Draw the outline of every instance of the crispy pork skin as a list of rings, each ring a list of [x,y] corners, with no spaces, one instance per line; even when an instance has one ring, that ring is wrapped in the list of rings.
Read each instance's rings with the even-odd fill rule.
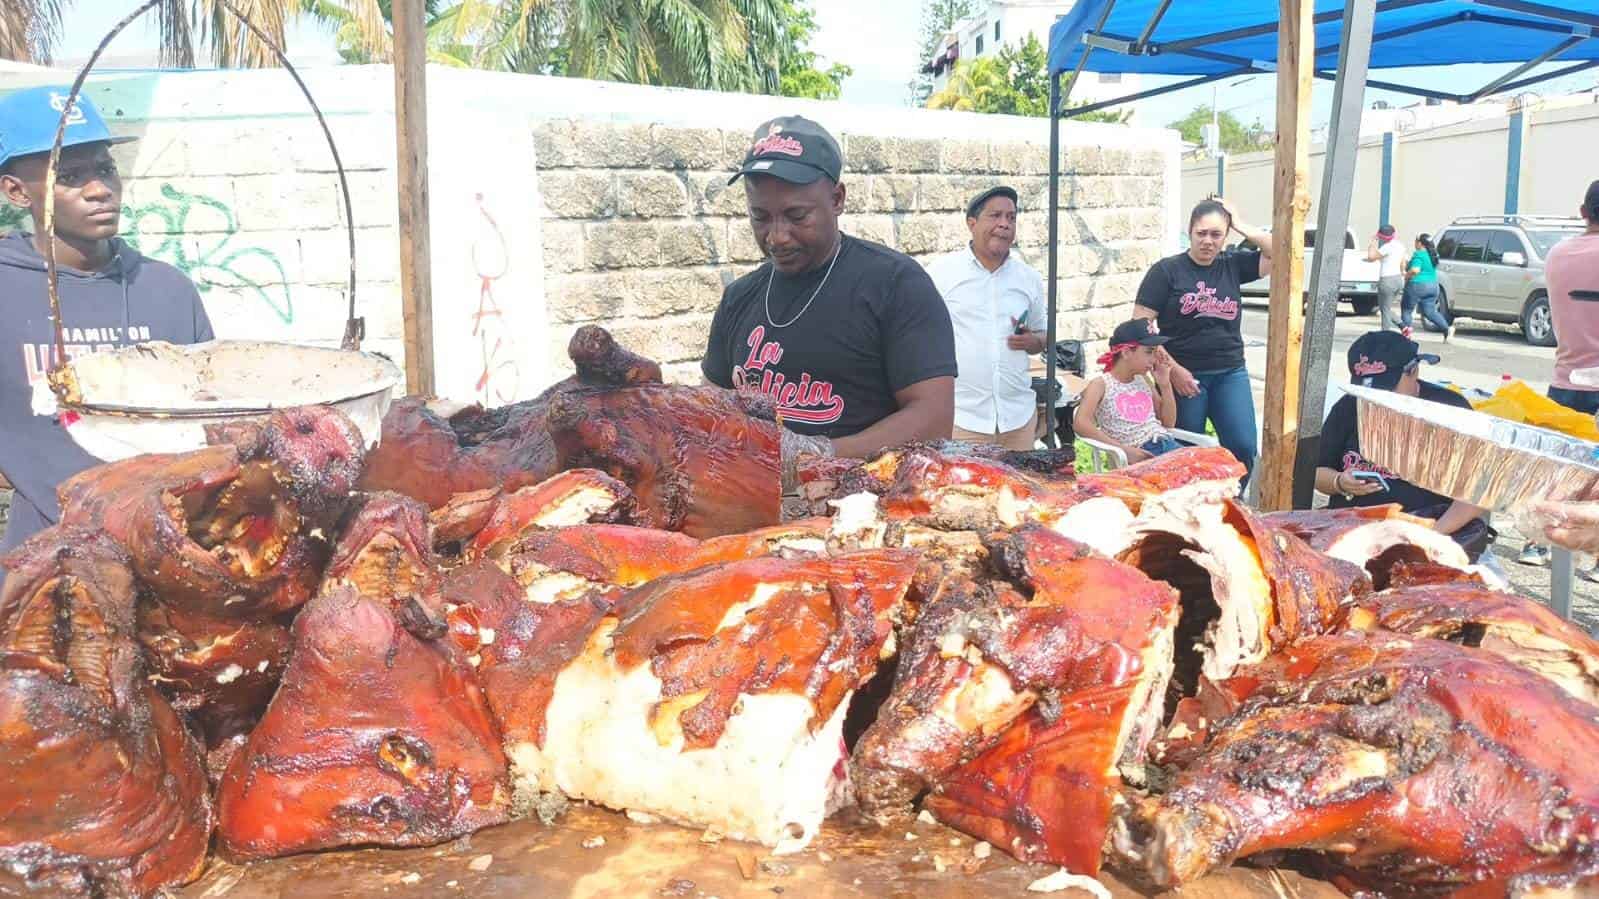
[[[1310,638],[1219,685],[1237,704],[1235,712],[1212,727],[1205,747],[1178,774],[1170,792],[1129,803],[1119,810],[1111,844],[1119,864],[1159,888],[1187,883],[1233,860],[1280,850],[1311,851],[1349,887],[1387,896],[1502,895],[1568,884],[1592,875],[1599,865],[1599,783],[1592,760],[1599,751],[1599,725],[1593,708],[1546,680],[1490,654],[1446,642],[1382,633],[1347,633]]]
[[[555,672],[546,705],[525,704],[520,721],[506,723],[529,738],[509,746],[521,789],[552,791],[774,847],[780,852],[797,850],[813,839],[824,817],[850,799],[841,732],[851,694],[873,676],[916,564],[912,553],[879,549],[829,558],[760,558],[708,566],[660,578],[623,594],[611,606],[591,595],[589,610],[555,606],[544,612],[562,621],[556,639],[539,639],[538,652],[558,642],[571,657],[537,668],[544,678]],[[595,622],[566,623],[586,612]]]
[[[618,480],[594,469],[574,469],[557,474],[541,482],[510,492],[499,490],[480,491],[456,497],[432,515],[436,542],[458,544],[464,561],[485,557],[500,558],[517,551],[524,540],[542,531],[593,523],[626,523],[632,519],[635,504],[631,490]]]
[[[939,819],[1025,859],[1096,872],[1111,800],[1122,782],[1116,768],[1125,756],[1138,757],[1158,726],[1178,606],[1175,591],[1036,523],[988,538],[986,549],[993,568],[989,578],[942,583],[940,592],[921,609],[903,651],[892,694],[853,751],[852,768],[862,811],[884,825],[911,813],[918,795],[930,789],[926,807]]]
[[[1303,540],[1315,550],[1366,569],[1378,590],[1388,587],[1393,567],[1399,563],[1428,563],[1463,570],[1471,564],[1463,548],[1449,537],[1432,529],[1430,521],[1405,514],[1397,504],[1378,506],[1310,510],[1274,513],[1263,516],[1264,523],[1271,527],[1283,529]]]
[[[266,713],[229,766],[218,792],[220,845],[232,857],[243,860],[353,845],[415,846],[439,843],[508,820],[510,795],[506,763],[490,712],[472,670],[449,641],[430,633],[382,599],[363,596],[351,586],[338,586],[307,604],[295,621],[293,650],[283,680]]]
[[[124,552],[100,533],[58,527],[43,531],[2,561],[10,573],[0,598],[0,893],[86,896],[148,896],[195,879],[203,867],[214,817],[198,747],[168,703],[147,682],[135,631],[136,583]]]
[[[1535,601],[1463,580],[1455,582],[1419,585],[1385,591],[1362,598],[1346,611],[1345,626],[1360,630],[1381,629],[1418,637],[1427,637],[1451,641],[1492,653],[1533,673],[1545,677],[1576,698],[1599,707],[1599,642],[1569,621]]]

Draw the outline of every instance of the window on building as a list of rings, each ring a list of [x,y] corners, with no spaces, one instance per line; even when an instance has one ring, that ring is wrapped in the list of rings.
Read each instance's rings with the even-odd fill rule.
[[[1001,23],[997,20],[994,24],[994,40],[997,45],[1001,40]]]
[[[981,56],[984,51],[984,36],[980,34],[975,38],[975,45],[974,56]]]

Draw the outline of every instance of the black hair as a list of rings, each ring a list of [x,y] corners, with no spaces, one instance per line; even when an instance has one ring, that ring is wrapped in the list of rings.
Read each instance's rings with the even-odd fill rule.
[[[1192,230],[1200,219],[1211,214],[1218,214],[1223,217],[1229,229],[1232,225],[1232,217],[1224,205],[1215,200],[1204,200],[1197,204],[1192,211],[1189,222],[1188,231]]]
[[[1582,208],[1585,218],[1591,223],[1599,223],[1599,179],[1589,185],[1586,191]]]
[[[1426,233],[1422,233],[1416,238],[1417,242],[1421,244],[1435,268],[1439,261],[1439,257],[1431,235]]]

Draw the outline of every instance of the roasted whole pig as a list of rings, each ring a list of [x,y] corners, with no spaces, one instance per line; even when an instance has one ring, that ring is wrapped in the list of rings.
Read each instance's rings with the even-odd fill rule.
[[[470,409],[443,416],[430,411],[428,403],[413,397],[395,404],[385,420],[383,441],[368,464],[361,486],[371,490],[394,490],[420,499],[436,510],[461,494],[492,488],[514,492],[572,468],[595,468],[625,482],[638,497],[638,524],[683,532],[698,537],[741,532],[779,522],[779,429],[768,401],[711,387],[670,386],[661,383],[659,366],[620,347],[604,329],[588,325],[575,332],[568,349],[578,372],[530,402],[494,410]]]
[[[1233,860],[1283,850],[1311,850],[1347,890],[1368,896],[1520,896],[1571,884],[1599,872],[1599,726],[1594,709],[1548,681],[1488,653],[1441,641],[1381,633],[1348,633],[1311,638],[1286,649],[1220,685],[1237,703],[1236,712],[1214,726],[1205,749],[1177,775],[1171,791],[1120,807],[1111,840],[1116,862],[1160,888],[1187,883]]]
[[[916,564],[912,553],[879,549],[829,558],[764,558],[714,565],[656,579],[607,603],[595,596],[560,604],[522,604],[543,616],[537,638],[513,649],[521,635],[496,634],[479,671],[507,662],[488,653],[532,653],[535,658],[518,673],[530,687],[536,677],[548,680],[545,703],[524,702],[505,727],[526,738],[509,746],[521,790],[555,792],[772,846],[780,852],[799,850],[814,837],[824,817],[850,800],[842,731],[848,700],[874,673]],[[511,591],[501,591],[504,602],[517,601]]]
[[[36,536],[2,561],[10,573],[0,598],[0,893],[86,896],[143,896],[196,879],[203,867],[214,819],[197,745],[164,698],[146,682],[135,631],[136,582],[123,551],[96,532],[55,527]]]
[[[1547,678],[1578,699],[1599,706],[1599,643],[1579,628],[1538,602],[1465,580],[1393,589],[1363,597],[1347,610],[1344,625],[1355,630],[1381,629],[1413,636],[1447,640],[1492,653],[1531,672]]]
[[[393,403],[383,422],[381,444],[370,454],[360,485],[365,490],[398,492],[415,498],[438,510],[458,495],[486,489],[501,489],[512,492],[545,480],[561,471],[546,423],[550,402],[558,395],[583,389],[605,389],[662,382],[659,365],[621,348],[602,328],[588,326],[577,330],[567,348],[577,372],[530,401],[487,410],[477,406],[464,407],[435,398],[407,397]]]
[[[1378,506],[1282,512],[1264,515],[1266,525],[1288,531],[1303,540],[1315,550],[1367,569],[1377,590],[1388,588],[1393,566],[1400,563],[1425,563],[1465,570],[1471,563],[1463,548],[1449,537],[1432,529],[1430,521],[1405,514],[1397,504]]]
[[[1122,783],[1117,766],[1125,759],[1137,760],[1160,723],[1178,608],[1174,590],[1039,525],[1028,525],[987,540],[994,577],[947,588],[923,607],[904,645],[892,692],[855,748],[851,765],[862,812],[883,825],[912,813],[914,800],[930,789],[926,806],[940,820],[1027,860],[1060,864],[1085,873],[1097,872],[1111,804]]]
[[[418,846],[435,844],[509,819],[509,778],[499,734],[468,659],[449,636],[449,618],[425,599],[434,595],[440,574],[433,564],[427,510],[417,501],[390,493],[365,497],[347,521],[321,592],[295,618],[289,664],[267,711],[229,765],[218,791],[220,845],[235,859],[254,859],[350,845]]]

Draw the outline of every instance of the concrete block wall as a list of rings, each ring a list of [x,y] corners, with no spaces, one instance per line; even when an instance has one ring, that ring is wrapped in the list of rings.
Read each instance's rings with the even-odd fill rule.
[[[586,323],[606,323],[623,343],[662,362],[670,380],[698,383],[705,338],[724,286],[759,264],[762,257],[746,219],[742,184],[726,184],[748,147],[749,130],[561,118],[534,126],[546,256],[545,283],[553,358],[567,368],[563,349],[573,330]],[[891,136],[846,131],[839,135],[846,159],[844,231],[900,250],[922,261],[967,246],[964,206],[977,193],[1002,182],[1015,187],[1021,196],[1020,253],[1043,273],[1047,255],[1048,148],[1043,142]],[[1099,341],[1129,316],[1139,279],[1164,248],[1168,155],[1160,148],[1132,149],[1074,146],[1062,150],[1059,334],[1063,337]]]

